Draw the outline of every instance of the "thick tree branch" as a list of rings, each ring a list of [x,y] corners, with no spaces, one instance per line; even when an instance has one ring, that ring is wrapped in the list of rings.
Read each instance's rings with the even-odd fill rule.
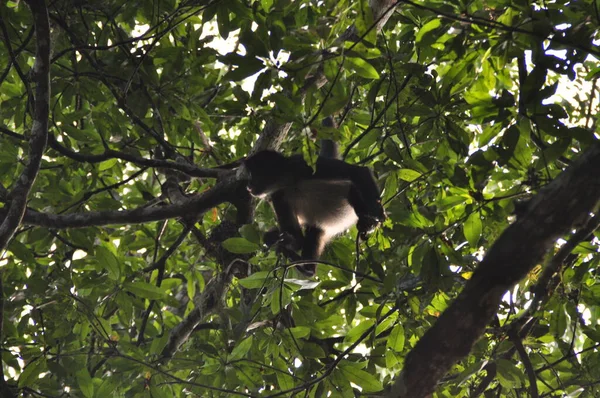
[[[373,18],[375,22],[375,28],[378,33],[387,22],[392,15],[395,9],[400,2],[395,0],[370,0],[369,3],[373,14]]]
[[[461,293],[448,309],[443,313],[435,324],[421,339],[408,356],[402,373],[395,383],[391,396],[417,398],[427,396],[455,362],[466,356],[477,339],[483,334],[485,327],[496,312],[502,296],[507,290],[525,276],[554,244],[556,239],[587,219],[590,213],[596,211],[600,198],[600,144],[597,142],[567,169],[532,199],[527,213],[506,229],[492,247]]]
[[[234,260],[225,270],[215,276],[206,284],[205,288],[199,297],[195,301],[195,307],[184,320],[171,330],[168,341],[162,352],[161,357],[165,360],[171,357],[190,336],[195,329],[208,315],[212,314],[222,306],[224,298],[229,288],[232,276],[236,275],[240,277],[244,277],[248,276],[245,272],[247,265],[244,261],[238,260]]]
[[[29,146],[25,167],[9,195],[10,204],[0,227],[0,250],[5,248],[20,224],[25,212],[28,195],[39,171],[43,154],[45,150],[47,141],[50,92],[50,76],[49,72],[50,40],[48,13],[44,0],[28,0],[34,19],[37,46],[35,63],[33,69],[33,78],[36,83],[35,109]]]
[[[103,211],[60,215],[44,213],[31,210],[27,210],[23,218],[23,223],[33,225],[56,229],[77,228],[96,226],[143,223],[162,220],[195,214],[199,215],[219,204],[233,200],[236,190],[243,182],[231,177],[220,182],[211,189],[201,194],[188,199],[185,203],[154,208],[139,208],[131,210],[117,211]],[[0,219],[7,213],[3,208],[0,212]]]

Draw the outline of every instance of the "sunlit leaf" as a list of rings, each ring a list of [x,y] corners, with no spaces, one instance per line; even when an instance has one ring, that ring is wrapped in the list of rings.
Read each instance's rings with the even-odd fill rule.
[[[258,250],[259,246],[255,243],[249,241],[244,238],[238,237],[234,237],[226,240],[222,243],[223,247],[229,251],[233,253],[240,254],[252,253]]]
[[[355,368],[352,366],[343,366],[341,369],[342,371],[351,382],[359,386],[366,392],[374,392],[379,391],[383,389],[383,385],[377,378],[365,371]]]
[[[468,217],[463,225],[464,234],[467,240],[472,247],[476,248],[482,233],[482,226],[481,217],[479,212],[472,212]]]
[[[362,58],[358,58],[348,57],[346,59],[348,63],[349,68],[353,70],[359,74],[362,77],[369,79],[379,79],[379,74],[375,68],[368,62]]]
[[[164,298],[166,295],[164,291],[160,288],[148,283],[139,281],[141,282],[127,282],[123,285],[125,290],[130,292],[140,297],[148,299],[157,299]]]

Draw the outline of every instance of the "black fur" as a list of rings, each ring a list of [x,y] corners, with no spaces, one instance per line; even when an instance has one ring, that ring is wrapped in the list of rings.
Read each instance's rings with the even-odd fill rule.
[[[268,246],[278,242],[290,253],[302,249],[301,259],[312,260],[319,259],[327,243],[334,237],[356,224],[362,238],[386,217],[380,202],[380,193],[370,169],[348,164],[341,160],[333,158],[338,152],[336,144],[325,141],[317,161],[315,172],[300,155],[288,157],[274,151],[261,151],[243,161],[249,177],[247,189],[254,196],[270,199],[280,226],[264,234],[264,241]],[[316,263],[307,263],[298,269],[309,276],[315,275]]]

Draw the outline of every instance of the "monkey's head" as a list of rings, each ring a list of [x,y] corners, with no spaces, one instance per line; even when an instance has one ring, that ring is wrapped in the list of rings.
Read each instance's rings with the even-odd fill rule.
[[[245,159],[243,163],[248,179],[247,188],[250,194],[256,197],[263,198],[272,194],[291,182],[291,175],[289,161],[285,156],[277,152],[270,150],[263,150]]]

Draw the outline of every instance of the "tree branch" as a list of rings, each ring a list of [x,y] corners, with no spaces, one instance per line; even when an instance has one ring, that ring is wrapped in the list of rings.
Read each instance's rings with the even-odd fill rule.
[[[514,345],[520,357],[527,374],[530,386],[530,398],[539,398],[539,395],[537,387],[537,380],[535,372],[532,364],[523,345],[518,333],[516,329],[512,329],[508,331],[508,335],[510,340]]]
[[[243,261],[234,260],[226,269],[211,279],[206,285],[202,293],[195,301],[195,307],[184,320],[171,330],[168,341],[161,354],[163,360],[169,359],[190,336],[198,324],[204,320],[207,316],[213,313],[223,304],[223,300],[228,290],[232,276],[244,271],[241,264],[247,264]]]
[[[418,398],[427,396],[455,362],[466,356],[477,339],[483,334],[485,327],[496,312],[502,296],[507,290],[525,276],[554,244],[556,239],[565,234],[596,210],[600,199],[600,175],[596,172],[600,167],[600,142],[596,143],[530,201],[527,213],[506,229],[488,252],[481,264],[458,297],[440,317],[433,327],[426,333],[408,355],[403,372],[396,381],[391,396]]]
[[[28,195],[39,171],[43,154],[47,143],[50,90],[49,56],[50,52],[50,35],[47,9],[44,0],[28,0],[34,19],[36,39],[36,57],[33,69],[33,79],[37,84],[35,98],[35,109],[29,146],[25,167],[9,195],[10,204],[0,227],[0,250],[5,248],[20,224],[25,212]]]
[[[150,272],[154,270],[158,270],[156,286],[160,287],[163,279],[167,260],[173,255],[189,234],[194,224],[185,228],[176,240],[161,257],[160,259],[150,266],[145,268],[142,272]],[[144,312],[142,318],[142,322],[138,334],[136,345],[139,346],[144,340],[144,334],[150,315],[157,300],[150,300],[148,307]]]
[[[57,229],[126,224],[132,224],[156,221],[196,214],[198,215],[222,203],[233,200],[235,193],[242,181],[231,177],[220,182],[210,189],[196,196],[190,198],[185,202],[180,204],[149,208],[141,207],[133,210],[113,211],[102,211],[61,215],[43,213],[28,209],[22,219],[25,224]],[[0,218],[4,217],[8,211],[0,209]]]
[[[79,162],[84,162],[93,164],[102,162],[114,158],[128,161],[137,165],[144,167],[164,168],[177,170],[193,177],[213,177],[218,178],[231,171],[215,168],[199,168],[193,164],[176,162],[162,159],[149,159],[134,155],[110,149],[107,149],[104,153],[98,154],[87,154],[72,150],[60,144],[56,139],[53,134],[48,134],[48,146],[62,155]],[[19,140],[25,140],[26,137],[0,125],[0,133]]]

